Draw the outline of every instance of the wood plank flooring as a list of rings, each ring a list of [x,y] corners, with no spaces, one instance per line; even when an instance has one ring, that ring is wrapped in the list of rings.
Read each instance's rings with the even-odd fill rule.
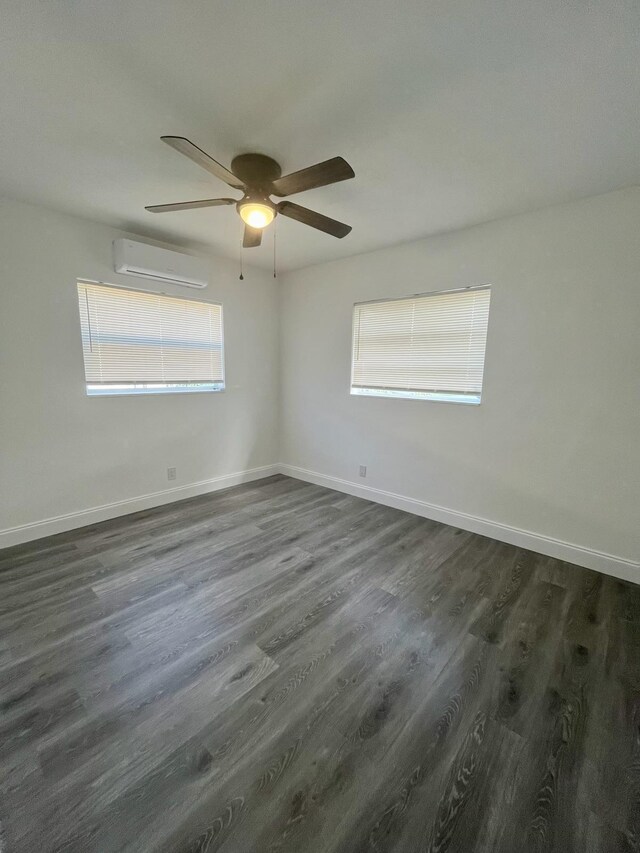
[[[0,852],[221,853],[451,853],[535,851],[606,853],[640,851],[640,587],[324,488],[280,476],[0,551]]]

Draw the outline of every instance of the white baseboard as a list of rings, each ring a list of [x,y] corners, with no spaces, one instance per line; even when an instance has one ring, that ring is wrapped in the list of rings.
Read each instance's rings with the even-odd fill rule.
[[[640,563],[553,538],[433,504],[353,482],[286,464],[279,464],[279,472],[289,476],[389,506],[517,546],[635,583],[640,583]]]
[[[383,490],[286,464],[276,464],[250,469],[99,506],[6,529],[0,531],[0,549],[151,508],[263,478],[279,473],[389,506],[530,550],[635,583],[640,583],[640,563],[479,517]]]
[[[279,465],[270,465],[246,470],[123,500],[2,530],[0,530],[0,549],[96,523],[151,508],[263,478],[279,473]]]

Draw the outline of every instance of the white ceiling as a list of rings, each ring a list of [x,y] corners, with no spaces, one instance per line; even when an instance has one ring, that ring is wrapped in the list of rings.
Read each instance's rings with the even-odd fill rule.
[[[229,188],[159,141],[162,133],[186,136],[227,166],[237,153],[257,150],[277,158],[286,173],[340,154],[355,168],[355,180],[297,195],[294,200],[353,225],[353,232],[342,241],[278,217],[279,268],[296,268],[640,182],[640,3],[636,0],[504,0],[221,0],[23,0],[3,5],[0,38],[0,192],[180,244],[207,245],[224,256],[238,257],[242,226],[232,207],[152,216],[143,205],[233,194]],[[271,262],[271,239],[259,249],[247,250],[247,259],[267,267]]]

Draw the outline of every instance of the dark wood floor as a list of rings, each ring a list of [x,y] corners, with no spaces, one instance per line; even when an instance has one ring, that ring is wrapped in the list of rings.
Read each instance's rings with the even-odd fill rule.
[[[27,851],[158,851],[246,853],[269,851],[307,853],[538,851],[640,851],[640,587],[362,500],[281,476],[0,552],[0,852]]]

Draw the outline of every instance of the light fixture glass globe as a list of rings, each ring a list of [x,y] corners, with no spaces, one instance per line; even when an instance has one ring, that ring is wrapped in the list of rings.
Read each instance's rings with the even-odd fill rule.
[[[266,204],[256,203],[248,203],[242,205],[239,210],[240,216],[246,224],[253,228],[262,229],[271,223],[274,218],[274,212],[272,208]]]

